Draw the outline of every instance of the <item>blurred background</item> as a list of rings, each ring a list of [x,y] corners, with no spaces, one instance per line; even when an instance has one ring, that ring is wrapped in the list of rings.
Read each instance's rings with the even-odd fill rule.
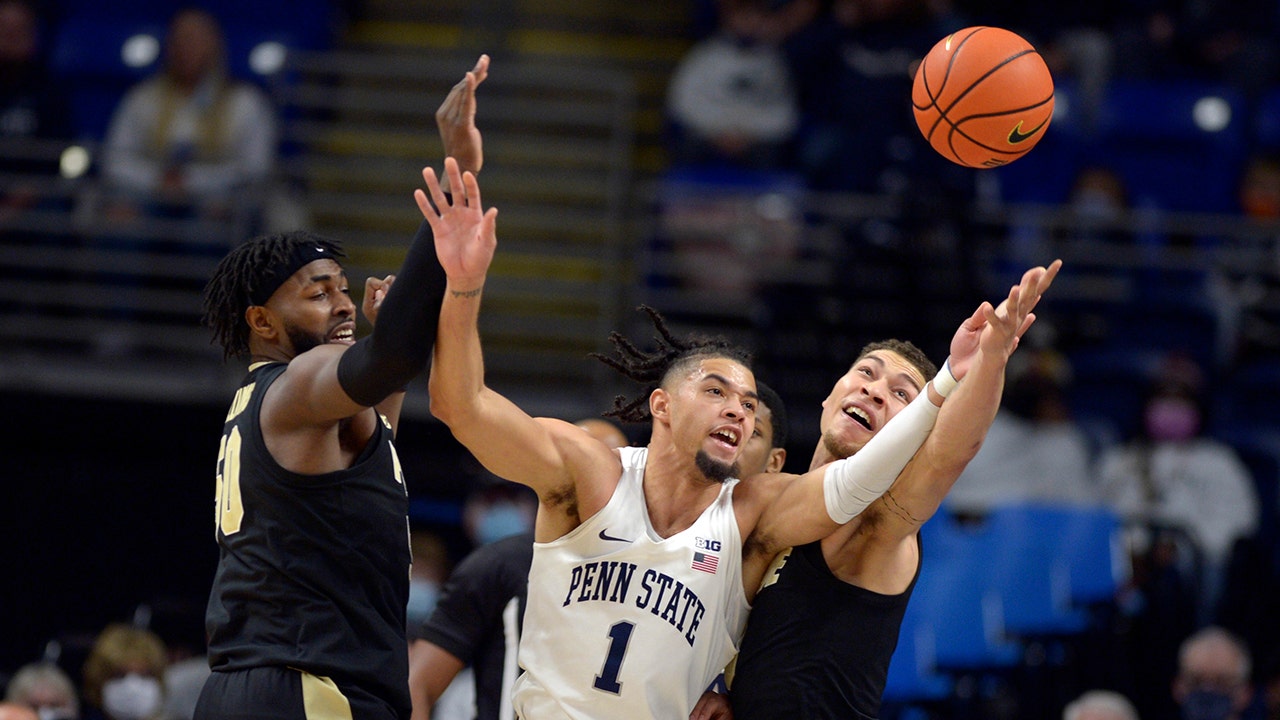
[[[395,270],[421,217],[410,198],[424,164],[441,165],[434,109],[481,52],[492,55],[491,75],[478,92],[485,201],[501,208],[501,242],[481,319],[489,383],[532,413],[573,420],[600,415],[626,387],[586,353],[604,350],[614,328],[642,341],[653,334],[638,304],[657,307],[677,330],[727,333],[755,350],[759,372],[790,405],[789,472],[808,468],[822,398],[865,343],[891,336],[915,341],[940,363],[956,326],[984,299],[1000,299],[1026,268],[1061,257],[1066,264],[1010,368],[1010,388],[990,440],[934,523],[937,567],[970,567],[949,586],[920,587],[902,637],[911,673],[895,661],[885,717],[1059,717],[1066,702],[1090,687],[1123,691],[1147,717],[1169,717],[1178,643],[1197,628],[1216,623],[1241,636],[1253,654],[1254,716],[1280,717],[1261,689],[1280,695],[1280,418],[1280,3],[1269,1],[1127,0],[1021,3],[992,0],[690,0],[656,3],[555,0],[211,0],[177,23],[171,0],[0,0],[0,392],[8,415],[0,593],[0,679],[43,657],[78,680],[93,640],[112,621],[154,630],[176,658],[202,653],[202,612],[217,556],[211,521],[214,464],[224,411],[244,366],[223,360],[199,322],[201,287],[227,248],[256,234],[303,226],[344,241],[352,284]],[[932,151],[915,126],[908,101],[916,62],[946,33],[981,23],[1022,33],[1044,56],[1056,79],[1056,114],[1037,148],[1007,167],[977,171],[954,166]],[[417,531],[436,540],[442,577],[478,541],[463,511],[495,483],[430,416],[424,383],[412,385],[399,440]],[[1050,516],[999,521],[1008,508],[1100,511],[1101,552],[1085,559],[1035,555],[1054,579],[1046,624],[1017,627],[1012,610],[1030,594],[1014,551],[1004,577],[956,560],[974,537]],[[930,600],[961,585],[979,587],[980,657],[949,655],[942,611]],[[1038,553],[1048,544],[1043,530],[1019,538]],[[1060,595],[1073,579],[1093,581],[1087,593]]]

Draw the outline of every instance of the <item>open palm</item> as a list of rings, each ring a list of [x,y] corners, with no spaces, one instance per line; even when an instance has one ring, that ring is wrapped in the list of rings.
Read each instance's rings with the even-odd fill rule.
[[[463,188],[463,193],[454,193],[452,199],[444,193],[433,169],[424,168],[423,175],[428,191],[415,190],[415,200],[433,232],[437,255],[450,281],[454,282],[483,279],[493,258],[496,247],[496,208],[483,211],[478,183],[473,173],[460,173],[455,158],[446,158],[445,171],[452,187]]]

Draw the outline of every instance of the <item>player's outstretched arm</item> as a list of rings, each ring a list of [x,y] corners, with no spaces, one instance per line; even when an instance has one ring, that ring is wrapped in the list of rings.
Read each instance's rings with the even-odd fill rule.
[[[478,182],[473,174],[460,172],[456,161],[449,157],[444,165],[453,187],[463,189],[447,198],[432,168],[423,170],[427,189],[414,192],[419,207],[435,234],[437,254],[448,278],[429,381],[432,411],[486,468],[497,475],[530,486],[542,496],[566,490],[580,477],[618,477],[621,462],[612,450],[566,421],[532,418],[512,402],[486,386],[478,323],[481,299],[496,246],[496,208],[483,210]]]
[[[1007,363],[1023,335],[1036,319],[1032,310],[1052,283],[1061,265],[1059,260],[1049,266],[1033,268],[1025,273],[1020,284],[1012,287],[1007,297],[995,308],[984,302],[979,309],[985,319],[973,353],[966,358],[966,374],[941,410],[934,430],[882,500],[888,512],[878,531],[904,537],[912,535],[935,513],[957,478],[979,449],[1000,405]]]
[[[792,482],[773,482],[773,488],[781,487],[776,499],[763,504],[752,539],[756,549],[766,554],[790,546],[818,540],[850,520],[883,495],[913,459],[930,434],[939,415],[938,400],[949,391],[937,377],[905,409],[896,416],[856,454],[801,475]],[[994,346],[996,342],[1009,342],[1004,361],[1035,317],[1030,312],[1053,279],[1060,264],[1056,262],[1048,268],[1038,268],[1028,272],[997,310],[985,302],[976,314],[965,320],[952,343],[954,354],[947,364],[956,363],[967,376],[980,355],[984,337]],[[975,441],[965,438],[947,440],[975,450],[981,435]],[[993,320],[1000,323],[1000,333],[989,328]],[[961,413],[952,413],[961,424]]]

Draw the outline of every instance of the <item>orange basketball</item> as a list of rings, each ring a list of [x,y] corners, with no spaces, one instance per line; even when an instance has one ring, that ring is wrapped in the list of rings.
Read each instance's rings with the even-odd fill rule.
[[[960,30],[940,40],[923,59],[915,75],[912,98],[915,119],[925,139],[944,157],[971,168],[993,168],[1012,162],[1032,149],[1045,133],[1054,110],[1054,81],[1043,59],[1030,43],[1015,33],[996,27],[975,26]]]

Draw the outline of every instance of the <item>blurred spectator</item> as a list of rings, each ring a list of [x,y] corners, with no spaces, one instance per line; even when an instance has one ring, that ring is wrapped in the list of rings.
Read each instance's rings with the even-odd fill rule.
[[[1030,42],[1044,58],[1056,82],[1063,84],[1070,83],[1075,87],[1080,106],[1072,107],[1072,112],[1079,114],[1084,125],[1091,125],[1113,71],[1115,50],[1110,31],[1123,15],[1126,4],[1103,0],[1075,0],[1069,3],[1028,3],[1015,0],[957,0],[957,4],[969,17],[972,25],[993,25],[1017,32]]]
[[[628,438],[618,426],[611,421],[601,418],[586,418],[576,421],[574,424],[586,431],[591,435],[612,448],[625,447],[630,444]]]
[[[1149,79],[1190,78],[1228,83],[1251,97],[1275,83],[1279,58],[1274,38],[1277,30],[1277,10],[1272,0],[1239,0],[1229,3],[1211,3],[1200,0],[1145,0],[1119,4],[1127,10],[1116,26],[1116,75]]]
[[[524,486],[494,478],[470,493],[464,503],[462,525],[474,548],[506,537],[532,531],[537,510],[537,497],[530,489]]]
[[[35,140],[67,140],[70,136],[70,105],[59,83],[51,81],[47,75],[40,43],[38,17],[33,6],[26,0],[0,0],[0,144],[0,173],[56,177],[59,169],[58,150],[52,147],[41,147]],[[0,181],[0,225],[40,201],[40,189],[30,178],[6,178]]]
[[[165,645],[155,633],[126,624],[110,624],[98,635],[86,661],[83,674],[84,698],[88,706],[85,715],[88,720],[157,720],[161,718],[165,692],[163,678],[167,662]]]
[[[1123,694],[1104,690],[1092,690],[1085,693],[1065,707],[1061,720],[1140,720],[1137,712],[1132,703]]]
[[[1092,461],[1087,437],[1071,417],[1067,396],[1070,390],[1071,369],[1065,357],[1050,349],[1017,354],[1010,360],[1007,385],[1000,408],[981,448],[958,479],[945,502],[951,513],[982,516],[998,505],[1031,502],[1092,504],[1098,501],[1090,476]]]
[[[201,214],[226,217],[236,197],[268,180],[274,166],[277,141],[275,112],[264,94],[252,85],[232,80],[227,73],[227,58],[221,26],[213,15],[201,9],[184,9],[174,16],[165,39],[164,71],[129,91],[115,112],[108,129],[101,167],[110,191],[108,210],[117,217],[127,217],[146,209],[174,212],[194,205]]]
[[[1164,530],[1185,535],[1199,562],[1188,565],[1189,558],[1169,558],[1197,573],[1201,590],[1197,602],[1201,619],[1208,616],[1219,596],[1222,572],[1235,541],[1256,531],[1260,513],[1251,473],[1233,448],[1204,434],[1206,408],[1201,370],[1191,362],[1170,357],[1148,391],[1142,409],[1142,429],[1139,436],[1126,445],[1109,449],[1100,457],[1098,475],[1104,499],[1140,530],[1135,538],[1137,551],[1149,560],[1164,557],[1172,548],[1155,549],[1166,541]]]
[[[833,0],[829,11],[793,36],[786,45],[793,75],[797,83],[803,126],[799,136],[798,156],[802,171],[816,189],[861,192],[902,192],[909,180],[941,182],[958,168],[931,150],[918,131],[908,105],[917,62],[947,33],[962,26],[945,3],[928,0]]]
[[[1239,188],[1238,197],[1241,211],[1247,217],[1259,220],[1274,220],[1280,218],[1280,156],[1272,154],[1259,154],[1251,158],[1245,168]]]
[[[407,624],[410,629],[416,627],[426,620],[434,608],[442,587],[447,579],[451,569],[447,548],[443,540],[424,526],[412,526],[410,532],[412,558],[409,599],[406,611]]]
[[[810,19],[817,8],[816,0],[719,0],[719,29],[694,45],[675,68],[667,96],[667,112],[673,126],[672,157],[677,164],[690,165],[727,164],[743,168],[774,169],[782,167],[799,119],[795,91],[780,44],[788,35]]]
[[[35,711],[24,705],[6,702],[0,702],[0,720],[42,720]]]
[[[1219,627],[1211,626],[1199,631],[1183,642],[1178,653],[1178,673],[1172,688],[1172,694],[1185,720],[1242,720],[1252,698],[1252,690],[1250,682],[1251,658],[1245,644],[1233,634]]]
[[[36,711],[41,720],[78,720],[80,716],[80,702],[72,681],[64,671],[55,664],[46,662],[38,662],[22,666],[9,681],[4,701],[27,706]]]

